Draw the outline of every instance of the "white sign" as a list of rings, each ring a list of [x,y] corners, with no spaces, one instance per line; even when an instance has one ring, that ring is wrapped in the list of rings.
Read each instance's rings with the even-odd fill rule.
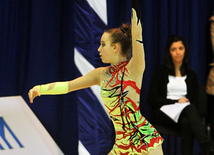
[[[0,154],[3,155],[63,155],[63,153],[53,140],[52,138],[28,106],[21,96],[15,96],[13,97],[1,97],[0,100]]]

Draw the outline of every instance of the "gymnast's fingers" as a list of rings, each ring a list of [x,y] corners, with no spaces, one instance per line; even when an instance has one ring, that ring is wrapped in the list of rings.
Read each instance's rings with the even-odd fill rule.
[[[136,26],[137,24],[137,18],[135,9],[132,8],[132,26]]]
[[[40,96],[40,93],[38,89],[37,88],[33,88],[29,91],[28,95],[30,100],[30,103],[33,103],[33,99],[38,96]]]
[[[33,104],[32,92],[32,88],[30,91],[29,89],[28,96],[31,104],[32,102]]]

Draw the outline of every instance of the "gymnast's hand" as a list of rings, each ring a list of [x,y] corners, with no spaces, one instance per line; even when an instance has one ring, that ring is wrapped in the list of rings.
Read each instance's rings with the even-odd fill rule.
[[[31,103],[33,103],[33,99],[38,96],[40,96],[40,89],[36,86],[37,87],[33,87],[33,88],[29,90],[28,95],[30,102]]]
[[[179,99],[178,102],[179,103],[184,103],[189,102],[188,98],[184,97],[183,97]]]
[[[132,31],[131,29],[132,33],[132,38],[136,39],[134,40],[138,40],[142,41],[142,28],[140,19],[138,18],[136,13],[135,9],[132,9]]]

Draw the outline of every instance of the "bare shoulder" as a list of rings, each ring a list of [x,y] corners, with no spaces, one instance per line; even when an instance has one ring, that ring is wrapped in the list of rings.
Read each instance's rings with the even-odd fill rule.
[[[133,64],[133,59],[131,59],[127,65],[126,67],[128,71],[130,74],[130,75],[135,76],[137,77],[142,75],[144,71],[145,68],[134,63]]]
[[[134,66],[132,62],[132,60],[129,60],[131,61],[127,64],[126,68],[129,74],[127,75],[128,77],[126,78],[133,80],[131,81],[135,81],[138,87],[141,87],[142,81],[144,70],[145,69],[138,66]]]
[[[99,67],[95,69],[95,72],[100,75],[104,73],[103,72],[107,70],[109,68],[107,67]]]
[[[100,83],[104,78],[105,75],[108,70],[109,66],[105,67],[100,67],[95,69],[95,72],[96,76],[99,76],[99,85]]]

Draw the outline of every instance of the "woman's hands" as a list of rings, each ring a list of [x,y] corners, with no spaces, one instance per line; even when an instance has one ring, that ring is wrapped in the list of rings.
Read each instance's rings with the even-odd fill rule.
[[[188,98],[184,97],[183,97],[179,99],[178,102],[179,103],[184,103],[189,102]]]
[[[37,86],[33,87],[33,88],[29,90],[28,95],[30,102],[31,103],[33,103],[33,99],[38,96],[40,96],[40,91],[39,87],[41,86]]]

